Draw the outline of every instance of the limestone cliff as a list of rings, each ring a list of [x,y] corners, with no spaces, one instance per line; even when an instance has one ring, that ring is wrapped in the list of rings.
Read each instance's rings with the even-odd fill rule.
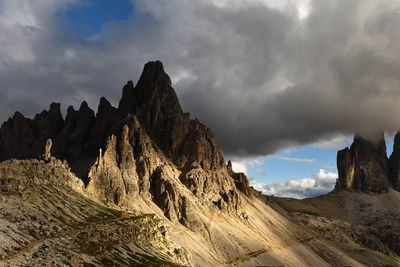
[[[195,162],[199,163],[203,169],[221,169],[224,165],[224,160],[222,152],[211,131],[196,119],[192,120],[189,113],[183,113],[174,90],[171,86],[171,81],[169,77],[165,72],[161,62],[157,61],[147,63],[144,68],[143,73],[135,87],[131,81],[126,84],[123,89],[123,94],[119,104],[119,109],[124,116],[128,113],[135,114],[143,127],[151,138],[158,146],[178,167],[182,168]]]
[[[360,136],[355,136],[354,141],[350,148],[346,148],[338,152],[337,161],[338,173],[339,177],[336,185],[336,189],[352,189],[367,192],[374,192],[376,193],[387,192],[391,186],[387,155],[386,154],[386,147],[383,134],[382,132],[378,139],[374,141],[367,140]]]

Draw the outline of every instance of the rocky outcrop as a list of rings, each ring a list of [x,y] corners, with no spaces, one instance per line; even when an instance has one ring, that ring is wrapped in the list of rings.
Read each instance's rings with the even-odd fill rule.
[[[189,113],[183,113],[175,92],[171,85],[170,77],[165,72],[162,63],[158,61],[146,63],[143,72],[135,88],[130,80],[123,88],[123,94],[119,104],[119,109],[124,115],[128,113],[135,114],[143,127],[151,138],[176,165],[181,168],[189,166],[194,162],[198,162],[205,169],[218,169],[224,166],[223,154],[210,129],[200,123],[197,119],[192,120]]]
[[[251,191],[248,180],[245,174],[243,173],[237,173],[232,170],[232,164],[230,160],[229,159],[227,166],[228,173],[235,181],[236,187],[244,194],[249,197],[252,197]]]
[[[369,141],[360,136],[355,136],[354,141],[350,148],[346,148],[338,152],[337,159],[338,174],[339,176],[336,186],[336,190],[343,189],[352,189],[361,191],[378,193],[387,192],[391,186],[387,155],[386,154],[386,147],[383,132],[376,141]]]
[[[14,159],[5,161],[0,163],[0,194],[14,194],[22,192],[36,185],[58,185],[67,186],[79,192],[83,192],[84,186],[83,182],[74,175],[70,170],[66,162],[50,156],[48,163],[43,160],[32,159],[34,160],[16,160]]]
[[[52,141],[51,139],[47,139],[44,151],[43,158],[45,162],[46,160],[46,162],[50,161],[51,157],[51,153]]]

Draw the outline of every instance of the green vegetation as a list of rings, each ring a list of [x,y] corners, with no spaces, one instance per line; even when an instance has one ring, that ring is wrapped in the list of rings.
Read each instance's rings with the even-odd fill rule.
[[[120,218],[122,214],[122,211],[105,207],[97,213],[86,218],[86,222],[90,224],[93,223],[99,223],[110,220]]]

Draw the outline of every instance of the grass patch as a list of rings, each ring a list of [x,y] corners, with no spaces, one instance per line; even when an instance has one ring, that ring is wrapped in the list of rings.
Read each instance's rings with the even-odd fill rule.
[[[90,216],[86,218],[86,222],[90,224],[91,223],[97,223],[119,218],[121,217],[122,211],[117,210],[109,208],[102,208],[104,209],[100,211],[94,215]]]
[[[303,209],[305,210],[301,210],[298,212],[305,214],[315,216],[320,216],[322,215],[318,212],[314,210],[307,210]]]

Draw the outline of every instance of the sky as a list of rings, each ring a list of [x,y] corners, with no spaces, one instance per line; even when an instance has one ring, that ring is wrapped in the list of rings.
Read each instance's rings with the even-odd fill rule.
[[[50,102],[61,102],[64,111],[70,105],[78,107],[84,99],[96,110],[100,97],[104,96],[116,106],[121,95],[122,86],[129,80],[137,81],[145,63],[151,60],[161,60],[172,81],[183,108],[211,128],[222,147],[226,158],[233,160],[233,168],[246,173],[254,187],[268,194],[301,198],[321,194],[332,190],[337,177],[336,162],[336,151],[350,145],[354,132],[369,138],[377,131],[387,131],[388,150],[390,154],[392,133],[400,129],[400,34],[398,27],[400,20],[400,3],[396,0],[338,0],[330,1],[308,0],[50,0],[0,0],[0,120],[4,121],[17,110],[30,117],[48,107]]]

